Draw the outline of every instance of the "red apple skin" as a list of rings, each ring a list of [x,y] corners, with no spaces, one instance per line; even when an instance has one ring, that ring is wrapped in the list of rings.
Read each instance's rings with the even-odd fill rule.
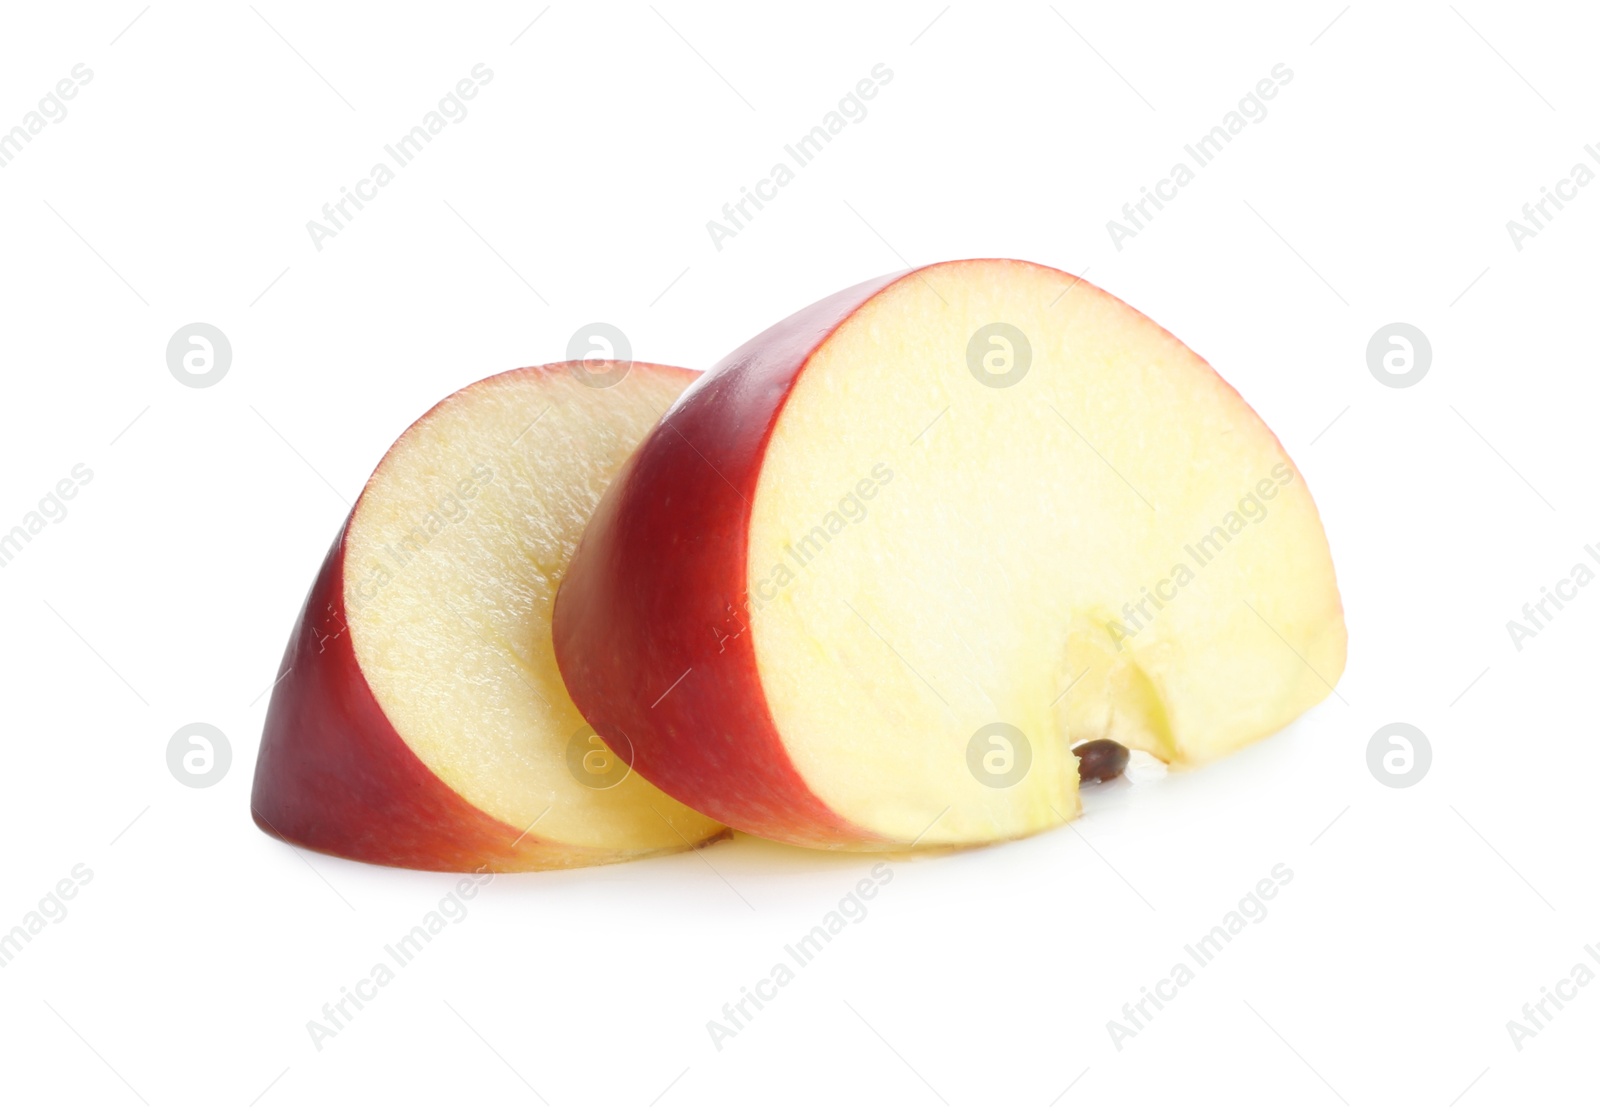
[[[384,865],[437,871],[514,870],[535,841],[531,835],[513,847],[521,832],[468,804],[420,761],[391,726],[361,673],[344,620],[343,557],[348,518],[322,565],[290,637],[266,719],[252,792],[251,815],[261,829],[289,842],[334,855]]]
[[[738,830],[788,843],[859,849],[887,843],[881,836],[851,824],[814,795],[791,763],[767,708],[746,623],[748,530],[761,462],[789,390],[811,353],[856,309],[907,272],[898,272],[838,292],[789,317],[746,343],[684,393],[625,464],[592,517],[555,599],[553,630],[558,667],[578,709],[617,752],[651,783],[693,808]],[[669,491],[694,492],[690,499],[661,498]]]

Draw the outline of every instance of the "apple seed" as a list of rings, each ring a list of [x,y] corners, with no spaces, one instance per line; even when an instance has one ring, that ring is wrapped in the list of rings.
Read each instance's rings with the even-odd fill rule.
[[[1129,762],[1129,750],[1111,739],[1100,739],[1081,743],[1071,751],[1078,757],[1080,783],[1109,781],[1121,775]]]

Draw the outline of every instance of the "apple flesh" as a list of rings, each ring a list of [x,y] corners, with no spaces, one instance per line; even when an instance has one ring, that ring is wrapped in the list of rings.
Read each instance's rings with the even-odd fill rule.
[[[674,801],[619,764],[572,705],[554,662],[549,621],[555,590],[590,512],[627,455],[695,375],[680,368],[635,365],[556,365],[516,370],[482,380],[447,398],[408,429],[377,466],[323,564],[290,639],[266,719],[253,790],[252,814],[262,829],[296,844],[357,860],[431,870],[529,870],[595,864],[688,848],[720,835],[721,825]]]
[[[553,636],[561,671],[580,711],[608,722],[640,774],[679,800],[738,829],[779,841],[827,848],[977,844],[1016,837],[1067,821],[1079,812],[1077,740],[1104,738],[1178,764],[1213,760],[1277,730],[1329,694],[1344,668],[1346,633],[1327,540],[1306,485],[1265,423],[1202,359],[1138,311],[1086,282],[1050,268],[1006,259],[945,263],[869,281],[818,302],[753,338],[683,395],[626,464],[595,512],[556,599]]]

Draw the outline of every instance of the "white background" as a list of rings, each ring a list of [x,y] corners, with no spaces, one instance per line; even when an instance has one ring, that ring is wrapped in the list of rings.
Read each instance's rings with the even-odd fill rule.
[[[0,533],[81,462],[95,477],[0,575],[7,769],[0,781],[0,932],[16,924],[79,862],[94,878],[0,975],[0,1091],[14,1108],[315,1109],[425,1106],[615,1108],[1162,1108],[1177,1102],[1264,1109],[1569,1107],[1592,1089],[1600,988],[1586,988],[1518,1051],[1505,1025],[1600,943],[1593,694],[1600,587],[1587,589],[1519,651],[1505,625],[1600,541],[1593,477],[1596,184],[1517,251],[1505,225],[1600,141],[1592,14],[1573,4],[1113,5],[592,5],[531,3],[360,9],[281,1],[191,4],[9,5],[0,21],[0,130],[13,126],[80,61],[94,78],[0,175],[0,315],[6,396],[0,455]],[[305,1026],[436,905],[453,880],[298,853],[252,826],[246,802],[269,684],[311,575],[371,468],[395,435],[441,396],[487,373],[564,358],[573,331],[597,319],[621,326],[639,358],[704,367],[768,324],[831,291],[914,262],[1015,255],[1081,273],[1153,316],[1211,361],[1276,430],[1317,497],[1333,547],[1352,638],[1339,692],[1279,736],[1206,770],[1098,792],[1073,826],[998,848],[901,862],[869,911],[719,1052],[705,1026],[836,905],[872,862],[740,841],[640,865],[497,879],[339,1035],[316,1051]],[[480,61],[495,77],[454,124],[319,253],[306,225]],[[1148,228],[1116,250],[1104,226],[1281,61],[1293,82]],[[704,227],[881,61],[895,76],[856,122],[720,252]],[[1105,1027],[1279,862],[1294,874],[1268,911],[1119,1051]],[[1368,338],[1395,320],[1421,327],[1434,346],[1430,374],[1408,390],[1381,385],[1365,365]],[[192,390],[167,371],[167,339],[195,320],[222,328],[235,355],[223,382]],[[233,768],[215,788],[189,789],[167,771],[168,738],[198,720],[231,740]],[[1385,788],[1367,769],[1368,738],[1395,720],[1431,739],[1432,767],[1415,788]]]

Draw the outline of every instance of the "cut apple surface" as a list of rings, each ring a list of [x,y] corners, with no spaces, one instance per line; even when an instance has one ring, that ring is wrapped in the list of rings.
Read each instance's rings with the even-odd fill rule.
[[[559,665],[579,709],[604,720],[637,770],[679,800],[742,831],[819,848],[974,844],[1018,837],[1077,815],[1079,762],[1071,748],[1087,739],[1111,741],[1178,764],[1211,760],[1273,732],[1328,695],[1343,670],[1347,638],[1327,540],[1305,483],[1266,424],[1199,356],[1129,305],[1066,273],[1021,261],[981,260],[941,264],[867,282],[817,303],[752,339],[682,396],[625,466],[595,512],[556,600],[554,635]]]
[[[689,370],[636,363],[598,368],[569,363],[512,371],[475,383],[440,403],[405,432],[380,462],[324,562],[290,640],[266,720],[252,797],[252,812],[262,829],[303,846],[374,863],[438,870],[525,870],[593,864],[688,848],[719,835],[722,826],[668,797],[614,759],[568,698],[553,657],[549,620],[555,591],[591,511],[629,452],[695,376]]]

